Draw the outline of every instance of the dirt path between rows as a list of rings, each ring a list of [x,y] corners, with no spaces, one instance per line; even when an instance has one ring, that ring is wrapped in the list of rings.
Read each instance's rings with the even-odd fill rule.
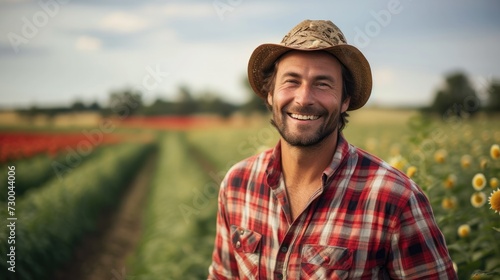
[[[68,264],[58,271],[57,271],[52,279],[59,280],[125,280],[130,273],[126,267],[126,263],[127,259],[134,251],[142,233],[142,225],[143,211],[147,198],[149,181],[154,173],[157,156],[152,154],[146,161],[142,169],[140,170],[131,184],[124,192],[118,204],[114,209],[107,213],[100,219],[97,231],[86,236],[79,246],[76,249],[73,258]]]

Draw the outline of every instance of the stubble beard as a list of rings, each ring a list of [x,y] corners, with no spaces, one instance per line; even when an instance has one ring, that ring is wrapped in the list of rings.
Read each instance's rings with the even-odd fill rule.
[[[328,117],[315,131],[302,134],[290,132],[287,120],[289,117],[286,111],[288,111],[286,107],[281,111],[273,107],[273,116],[270,122],[278,131],[283,139],[292,146],[299,147],[313,147],[318,146],[329,136],[336,131],[339,125],[339,116],[338,111],[328,115],[327,110],[316,110],[304,108],[299,110],[295,109],[292,111],[306,115],[319,115],[323,118]]]

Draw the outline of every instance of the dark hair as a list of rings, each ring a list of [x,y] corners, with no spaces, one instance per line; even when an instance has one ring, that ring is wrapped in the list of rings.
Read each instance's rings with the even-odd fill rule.
[[[266,96],[274,91],[275,83],[276,79],[277,67],[281,57],[276,60],[272,66],[268,68],[263,71],[263,83],[262,87],[261,92],[266,93],[264,96]],[[350,94],[353,90],[354,85],[354,81],[351,72],[340,62],[341,68],[341,72],[343,83],[342,98],[342,102],[351,95]],[[349,113],[345,112],[341,113],[340,119],[339,132],[341,132],[344,128],[348,122]],[[264,100],[267,107],[272,112],[272,108],[266,100]]]

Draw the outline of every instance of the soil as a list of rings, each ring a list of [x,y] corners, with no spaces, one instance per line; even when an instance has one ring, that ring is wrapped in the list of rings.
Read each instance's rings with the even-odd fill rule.
[[[152,155],[146,161],[144,166],[138,173],[135,178],[124,192],[119,203],[111,210],[105,212],[98,222],[98,226],[96,231],[87,235],[76,249],[72,260],[55,273],[51,279],[60,280],[125,280],[130,273],[127,269],[127,259],[134,251],[140,239],[142,231],[142,225],[143,211],[147,198],[149,182],[155,169],[156,160],[156,156]]]

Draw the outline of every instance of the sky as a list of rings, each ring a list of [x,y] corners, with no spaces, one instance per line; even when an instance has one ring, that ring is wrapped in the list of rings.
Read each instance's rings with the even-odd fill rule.
[[[349,43],[360,49],[370,63],[373,76],[373,89],[369,104],[379,106],[422,106],[432,102],[435,92],[444,86],[444,76],[462,70],[480,92],[484,92],[490,81],[500,77],[500,1],[445,0],[314,1],[215,0],[173,1],[139,0],[0,0],[0,108],[40,106],[63,106],[79,101],[89,104],[96,101],[105,106],[111,92],[129,88],[141,91],[146,104],[157,99],[175,99],[180,86],[186,86],[196,94],[211,92],[230,102],[244,103],[251,95],[243,86],[249,57],[256,47],[265,43],[279,43],[287,32],[304,19],[327,19],[335,23],[344,33]]]

